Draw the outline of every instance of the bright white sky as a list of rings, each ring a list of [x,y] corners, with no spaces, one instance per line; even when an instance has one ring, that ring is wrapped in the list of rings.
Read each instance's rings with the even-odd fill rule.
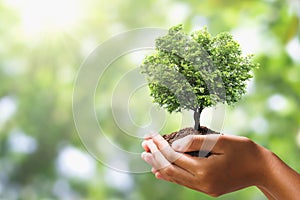
[[[25,0],[4,0],[5,4],[20,13],[21,26],[25,34],[31,36],[35,36],[41,34],[45,32],[51,32],[60,31],[63,29],[67,29],[71,27],[76,25],[82,16],[82,0]]]

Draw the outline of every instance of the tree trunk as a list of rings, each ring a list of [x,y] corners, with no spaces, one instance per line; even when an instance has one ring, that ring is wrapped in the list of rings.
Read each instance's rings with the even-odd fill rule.
[[[204,108],[200,107],[194,110],[194,119],[195,123],[194,128],[195,130],[200,131],[200,116],[203,109]]]

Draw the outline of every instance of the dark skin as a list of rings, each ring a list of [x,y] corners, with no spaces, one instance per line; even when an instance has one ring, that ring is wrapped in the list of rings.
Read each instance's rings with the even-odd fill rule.
[[[171,146],[174,148],[167,148],[169,144],[158,134],[146,137],[142,145],[145,150],[142,154],[142,158],[153,167],[152,171],[158,179],[176,183],[207,194],[215,197],[251,186],[256,186],[265,194],[267,198],[273,200],[282,199],[297,200],[300,196],[300,175],[288,166],[273,153],[265,148],[255,143],[251,140],[245,137],[225,135],[220,135],[217,142],[211,150],[212,154],[207,158],[193,157],[181,152],[195,151],[199,150],[207,136],[199,135],[187,136],[184,141]]]

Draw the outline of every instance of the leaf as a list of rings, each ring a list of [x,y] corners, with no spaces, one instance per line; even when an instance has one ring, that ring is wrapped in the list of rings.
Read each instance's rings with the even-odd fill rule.
[[[206,107],[215,105],[220,102],[230,104],[237,102],[246,91],[246,86],[245,81],[252,77],[249,73],[251,69],[257,68],[258,65],[252,61],[252,55],[242,56],[240,45],[233,39],[232,35],[226,32],[220,33],[214,37],[211,36],[206,28],[194,32],[190,35],[183,32],[183,25],[180,24],[169,29],[168,35],[160,37],[156,40],[156,51],[153,55],[146,56],[140,70],[148,76],[150,94],[159,105],[165,108],[170,112],[177,111],[184,109],[191,109],[201,106]]]

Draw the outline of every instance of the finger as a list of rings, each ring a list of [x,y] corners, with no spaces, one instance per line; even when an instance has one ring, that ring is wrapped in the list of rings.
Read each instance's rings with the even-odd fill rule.
[[[154,142],[151,139],[146,141],[148,142],[146,143],[149,148],[151,152],[152,153],[148,153],[144,152],[142,157],[144,157],[143,159],[148,163],[154,167],[153,171],[159,172],[161,176],[158,177],[163,179],[171,182],[175,182],[182,185],[186,185],[189,183],[193,183],[194,177],[194,175],[190,172],[178,166],[174,165],[173,165],[166,160],[163,156]],[[193,162],[196,160],[192,159],[190,160]],[[186,156],[182,156],[180,158],[184,157]]]
[[[148,143],[146,143],[149,148],[151,153],[148,153],[145,158],[146,159],[145,161],[149,163],[154,168],[157,170],[164,168],[170,165],[170,163],[161,153],[158,149],[157,147],[151,139],[146,142]]]
[[[156,169],[152,167],[151,172],[154,174],[157,172],[159,171],[157,170]]]
[[[175,151],[182,152],[188,152],[191,147],[192,144],[194,139],[193,135],[189,135],[187,136],[186,136],[180,139],[176,140],[172,143],[172,147]],[[192,151],[191,149],[190,151]]]
[[[158,133],[154,131],[150,131],[150,133],[149,133],[144,136],[144,140],[148,140],[154,137],[159,134],[160,133]]]
[[[222,135],[218,134],[211,134],[207,135],[190,135],[180,139],[174,141],[172,145],[173,149],[179,152],[183,152],[198,151],[206,153],[213,151],[213,152],[217,151],[216,152],[222,151],[221,150],[217,144],[218,141],[221,136],[222,138]]]
[[[173,163],[187,171],[188,171],[193,174],[198,167],[199,167],[199,163],[193,158],[178,152],[174,151],[167,141],[160,135],[157,135],[152,139],[165,158],[167,158],[169,162]]]
[[[156,178],[162,180],[166,180],[168,179],[164,178],[160,172],[155,172],[157,173],[154,173]]]
[[[161,169],[170,165],[170,163],[159,161],[156,160],[157,158],[153,156],[153,154],[145,152],[144,151],[141,155],[142,159],[150,165],[152,166],[153,170],[156,170]]]
[[[158,134],[152,138],[152,140],[167,160],[172,163],[176,161],[181,155],[180,153],[174,151],[167,141],[160,135]]]
[[[170,178],[172,177],[168,177],[163,175],[159,172],[160,171],[153,168],[151,169],[153,170],[151,170],[153,174],[154,174],[157,179],[163,180],[171,182],[175,182]]]
[[[189,184],[193,185],[195,182],[195,176],[187,171],[175,165],[171,165],[158,171],[161,176],[165,179],[171,182],[174,182],[178,184],[186,186]]]
[[[171,162],[173,162],[179,158],[182,155],[177,152],[176,153],[169,144],[161,135],[158,134],[152,138],[152,140],[165,157]]]
[[[158,179],[170,182],[175,182],[171,179],[169,178],[171,177],[167,177],[163,175],[158,171],[155,173],[155,177]]]
[[[148,142],[144,141],[142,142],[142,146],[146,152],[150,152],[150,150],[148,146],[147,147],[147,143]]]

